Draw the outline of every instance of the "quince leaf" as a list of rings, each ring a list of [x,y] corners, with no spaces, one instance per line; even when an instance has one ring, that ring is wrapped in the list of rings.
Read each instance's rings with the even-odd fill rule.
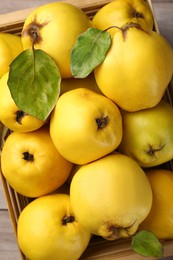
[[[149,231],[144,230],[139,232],[134,236],[132,237],[132,241],[131,245],[133,250],[139,254],[143,256],[159,257],[163,257],[163,247],[156,235]]]
[[[59,70],[57,66],[50,56],[43,51],[39,49],[27,49],[18,55],[13,61],[10,65],[9,76],[7,83],[12,97],[18,108],[25,112],[25,113],[35,117],[43,121],[45,121],[51,112],[59,96],[60,92],[60,86],[61,78]]]
[[[89,28],[83,33],[79,35],[74,46],[73,47],[71,51],[70,62],[72,75],[76,78],[84,78],[88,76],[92,71],[95,67],[102,63],[106,56],[106,54],[111,44],[111,37],[109,33],[110,32],[100,30],[96,28]]]

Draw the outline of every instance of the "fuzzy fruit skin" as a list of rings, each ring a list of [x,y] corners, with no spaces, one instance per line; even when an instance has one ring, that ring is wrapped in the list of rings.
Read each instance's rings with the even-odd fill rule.
[[[49,260],[47,259],[56,260],[75,260],[79,258],[88,245],[91,236],[89,232],[82,227],[76,220],[76,219],[72,222],[65,225],[62,224],[63,218],[67,216],[74,216],[70,203],[69,195],[63,194],[54,194],[45,196],[36,199],[26,206],[20,215],[18,221],[17,233],[17,237],[18,243],[20,248],[27,257],[32,260]]]
[[[104,96],[85,88],[79,88],[67,92],[60,96],[50,118],[50,135],[57,149],[64,158],[76,164],[84,164],[97,159],[113,151],[120,144],[122,137],[122,121],[121,114],[118,107],[110,100]],[[102,128],[98,128],[97,119],[102,119],[106,118],[107,123]]]
[[[14,59],[23,51],[23,46],[22,44],[21,37],[13,34],[7,33],[0,33],[0,78],[7,72],[9,71],[9,66]]]
[[[43,126],[45,122],[34,117],[30,115],[24,113],[24,117],[23,115],[18,121],[17,117],[17,113],[21,111],[16,105],[12,97],[7,83],[9,74],[9,72],[8,72],[4,74],[0,80],[0,121],[8,128],[13,131],[18,132],[28,132],[36,130]]]
[[[69,3],[59,2],[53,2],[41,6],[37,8],[29,15],[25,21],[22,32],[22,36],[21,36],[24,49],[32,48],[32,38],[29,33],[34,24],[37,26],[37,29],[40,35],[39,40],[34,45],[35,49],[40,49],[44,51],[53,58],[57,65],[60,71],[62,78],[67,78],[72,77],[70,66],[70,53],[73,46],[76,40],[79,35],[90,27],[91,27],[91,22],[84,12],[75,6]]]
[[[117,0],[109,3],[105,5],[97,12],[93,18],[92,22],[95,27],[99,29],[104,30],[110,27],[111,26],[116,26],[120,27],[127,23],[132,22],[136,23],[142,26],[142,28],[152,30],[153,28],[153,15],[151,9],[149,5],[146,1],[142,0]],[[110,29],[108,30],[112,36],[115,32],[115,29]]]
[[[128,237],[135,233],[139,225],[145,218],[151,209],[152,201],[152,193],[150,184],[143,170],[135,161],[124,155],[117,153],[113,153],[91,163],[81,166],[72,179],[70,187],[70,194],[71,204],[78,221],[93,234],[99,235],[109,240],[114,240],[119,238]]]
[[[173,158],[173,109],[171,105],[166,101],[162,100],[155,107],[139,111],[133,112],[122,111],[123,129],[123,137],[121,142],[118,148],[119,152],[123,153],[137,161],[137,163],[143,167],[150,167],[157,166],[170,160]]]
[[[4,176],[13,189],[25,196],[30,197],[38,197],[49,193],[55,190],[59,187],[65,182],[69,175],[72,168],[72,163],[63,158],[56,149],[50,137],[49,132],[49,127],[46,125],[41,128],[35,131],[30,132],[26,133],[20,133],[14,132],[9,135],[3,147],[1,155],[1,162],[2,172]],[[28,156],[29,155],[33,156],[33,158],[29,159]]]
[[[159,34],[153,31],[144,31],[132,26],[125,31],[127,32],[123,34],[122,30],[117,29],[113,37],[111,46],[104,61],[100,65],[95,68],[94,72],[97,84],[103,93],[105,95],[116,103],[121,108],[131,112],[155,106],[162,98],[169,83],[172,77],[173,69],[173,50],[166,40]]]
[[[139,229],[140,230],[148,230],[152,232],[160,239],[172,239],[173,237],[173,217],[172,219],[173,213],[173,171],[165,169],[151,169],[147,171],[145,171],[146,173],[147,178],[149,179],[153,194],[153,200],[152,207],[148,215],[144,221],[140,224]]]

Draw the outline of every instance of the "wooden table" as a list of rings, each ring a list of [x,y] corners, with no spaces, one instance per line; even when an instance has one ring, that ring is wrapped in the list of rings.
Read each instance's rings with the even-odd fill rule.
[[[20,258],[16,242],[15,237],[11,223],[8,213],[7,206],[2,189],[1,180],[0,183],[0,260],[19,260]],[[161,33],[170,43],[173,48],[173,0],[168,1],[160,0],[153,0],[152,2],[156,19]],[[0,15],[3,14],[27,8],[34,7],[41,5],[45,3],[51,2],[53,1],[47,0],[5,0],[0,2]],[[173,249],[171,249],[170,253],[173,254]]]

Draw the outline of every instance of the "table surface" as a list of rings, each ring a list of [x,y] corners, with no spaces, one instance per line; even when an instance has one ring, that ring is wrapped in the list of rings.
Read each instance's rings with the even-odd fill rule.
[[[0,180],[0,260],[19,260],[20,258],[12,226],[10,218],[8,213],[7,204],[4,197],[2,186]],[[152,3],[154,11],[155,16],[159,27],[160,32],[168,41],[173,48],[173,0],[166,1],[162,0],[153,0]],[[53,2],[49,0],[24,0],[26,1],[20,0],[2,0],[0,3],[0,15],[3,14],[32,7],[36,7],[45,3]],[[173,255],[173,248],[171,252]]]

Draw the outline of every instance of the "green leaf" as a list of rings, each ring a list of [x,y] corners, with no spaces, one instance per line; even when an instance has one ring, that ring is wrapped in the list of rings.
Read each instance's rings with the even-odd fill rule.
[[[26,113],[44,121],[48,117],[56,103],[60,93],[60,84],[61,78],[59,70],[55,63],[48,54],[41,50],[28,49],[17,56],[11,64],[9,73],[8,84],[12,97],[18,108]]]
[[[106,31],[104,31],[94,28],[89,28],[83,33],[79,35],[73,48],[72,48],[70,60],[71,64],[71,69],[72,75],[76,78],[84,78],[88,76],[92,71],[95,67],[102,63],[106,56],[106,54],[111,44],[111,38],[110,34]]]
[[[156,235],[149,231],[144,230],[139,232],[134,236],[132,238],[132,249],[139,254],[143,256],[161,257],[163,257],[163,247]]]

